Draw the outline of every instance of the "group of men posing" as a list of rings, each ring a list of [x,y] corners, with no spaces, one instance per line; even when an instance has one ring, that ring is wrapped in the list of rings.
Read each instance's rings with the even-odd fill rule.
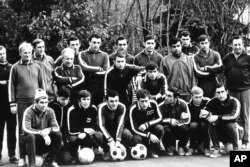
[[[35,39],[32,44],[24,42],[19,47],[20,61],[11,66],[6,59],[6,49],[0,45],[0,90],[2,94],[0,101],[2,107],[0,125],[0,151],[2,151],[3,130],[6,122],[7,126],[7,138],[9,159],[10,163],[18,163],[18,166],[26,166],[25,155],[28,156],[29,166],[35,166],[35,155],[47,153],[42,166],[57,166],[55,160],[59,152],[69,151],[72,157],[71,162],[75,163],[79,147],[89,147],[94,149],[103,148],[104,153],[103,160],[110,160],[110,150],[123,143],[127,150],[139,143],[144,144],[148,149],[151,156],[157,158],[160,153],[171,155],[177,154],[190,156],[197,151],[211,157],[217,157],[221,155],[219,142],[223,142],[226,149],[229,144],[233,144],[233,150],[239,150],[239,138],[243,141],[240,149],[246,149],[248,141],[248,133],[250,90],[250,56],[245,52],[243,39],[239,36],[235,36],[232,40],[233,51],[225,56],[222,61],[219,53],[210,48],[210,41],[208,35],[201,35],[198,39],[199,48],[191,44],[189,32],[183,31],[179,38],[172,38],[169,43],[171,53],[164,57],[155,50],[156,42],[153,36],[146,36],[144,42],[145,49],[134,57],[127,52],[128,43],[124,37],[119,37],[116,42],[118,50],[110,55],[100,50],[101,40],[100,36],[94,34],[89,37],[89,48],[84,51],[79,51],[81,44],[79,38],[73,36],[67,40],[68,47],[62,50],[61,55],[55,61],[45,53],[45,42],[40,39]],[[15,134],[16,124],[15,113],[18,117],[20,161],[16,158],[15,153],[16,138]],[[224,70],[226,85],[218,83],[216,76]],[[213,151],[210,150],[210,139],[213,145]],[[177,150],[175,140],[179,140]],[[1,157],[0,153],[0,165],[2,165]]]

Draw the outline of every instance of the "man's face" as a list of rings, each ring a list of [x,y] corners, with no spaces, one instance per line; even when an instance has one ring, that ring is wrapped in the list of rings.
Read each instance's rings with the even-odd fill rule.
[[[207,51],[209,50],[210,43],[207,38],[205,41],[202,41],[198,44],[200,45],[200,49],[206,52]]]
[[[174,54],[178,54],[177,55],[181,54],[182,50],[181,42],[179,40],[176,44],[172,44],[171,48],[171,52]]]
[[[203,93],[198,93],[200,94],[196,94],[192,95],[192,99],[194,104],[196,105],[200,105],[202,101],[203,95]]]
[[[0,52],[0,62],[5,62],[6,60],[6,50],[5,49],[1,49]]]
[[[216,98],[217,98],[222,102],[226,100],[227,99],[228,91],[224,89],[226,88],[223,86],[219,88],[216,88],[216,96],[215,94]]]
[[[39,42],[41,43],[37,43],[35,48],[34,49],[35,54],[41,56],[43,56],[45,53],[45,46],[44,42]]]
[[[89,43],[90,47],[89,45],[90,50],[94,51],[98,51],[100,47],[101,43],[101,38],[92,38],[90,42]]]
[[[90,105],[91,100],[90,97],[83,97],[80,99],[80,103],[81,107],[86,108],[88,108]]]
[[[190,44],[191,40],[190,36],[186,36],[185,38],[185,36],[181,36],[182,46],[184,47],[188,47]]]
[[[146,98],[141,98],[138,100],[139,104],[140,107],[144,110],[146,110],[149,106],[149,97],[144,97]]]
[[[174,93],[169,91],[167,91],[166,94],[165,99],[165,103],[168,104],[174,104],[175,99],[174,98]]]
[[[44,99],[40,99],[36,104],[36,109],[41,112],[45,112],[48,106],[48,98],[42,98]]]
[[[124,69],[124,68],[126,64],[126,62],[125,57],[116,57],[114,61],[114,63],[115,67],[121,70]]]
[[[21,52],[20,53],[20,54],[22,61],[27,62],[31,60],[32,54],[32,48],[30,47],[25,47],[27,48],[22,48]]]
[[[56,98],[58,99],[57,100],[59,104],[63,107],[67,105],[69,102],[69,97],[66,97],[60,96]]]
[[[147,40],[144,45],[145,45],[145,50],[149,52],[153,52],[155,48],[156,44],[154,39],[150,39],[152,40]]]
[[[147,73],[147,74],[150,80],[155,80],[158,74],[158,70],[156,69],[152,70],[148,70]]]
[[[234,39],[233,42],[233,50],[235,54],[241,54],[243,50],[243,46],[244,47],[242,39]]]
[[[113,97],[108,97],[107,102],[108,105],[110,109],[115,110],[117,109],[119,101],[119,97],[117,96]]]
[[[125,39],[123,40],[119,40],[118,43],[118,50],[127,51],[128,45],[127,44],[127,40]]]
[[[75,40],[73,41],[69,41],[69,47],[75,51],[75,53],[78,53],[81,45],[79,40]]]
[[[63,64],[67,67],[72,67],[74,59],[74,54],[71,52],[65,52],[63,56]]]

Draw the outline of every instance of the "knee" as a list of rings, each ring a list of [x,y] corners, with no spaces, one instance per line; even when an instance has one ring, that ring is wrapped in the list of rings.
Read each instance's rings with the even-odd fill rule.
[[[26,138],[25,136],[25,141],[28,141],[28,143],[31,142],[35,141],[35,137],[36,139],[35,134],[29,134],[31,133],[27,134]]]
[[[198,122],[191,122],[190,125],[190,130],[192,131],[197,130],[198,126],[199,126]]]
[[[138,135],[134,135],[133,138],[134,145],[135,144],[142,143],[143,141],[142,137]]]
[[[162,135],[164,134],[164,127],[163,126],[159,124],[160,125],[156,125],[155,128],[156,134],[161,136]]]
[[[96,131],[94,135],[94,136],[97,140],[101,140],[102,141],[104,137],[102,133],[103,132],[97,131]]]
[[[59,130],[58,132],[55,132],[51,134],[51,138],[53,139],[61,142],[62,140],[62,134]]]
[[[130,140],[133,136],[130,130],[126,129],[124,129],[122,136],[125,138],[130,138]]]

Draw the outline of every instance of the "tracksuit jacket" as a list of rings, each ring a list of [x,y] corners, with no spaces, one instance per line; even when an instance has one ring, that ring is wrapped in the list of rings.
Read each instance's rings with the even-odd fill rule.
[[[12,66],[10,63],[6,62],[4,63],[0,63],[0,81],[7,81],[7,84],[3,85],[0,84],[0,90],[1,94],[0,98],[1,104],[5,105],[5,107],[9,107],[8,94],[8,84],[9,80],[10,70]]]
[[[238,57],[237,61],[233,53],[230,53],[223,58],[224,72],[225,75],[227,79],[226,82],[228,89],[234,91],[242,91],[246,90],[250,88],[250,55],[245,52],[244,52]]]
[[[106,102],[102,103],[98,106],[98,122],[100,130],[101,130],[108,142],[111,142],[112,140],[121,141],[122,134],[124,129],[124,121],[126,109],[125,105],[119,102],[118,106],[116,110],[111,110]]]
[[[97,129],[97,108],[93,105],[92,105],[86,109],[82,107],[77,103],[69,108],[68,113],[67,120],[69,135],[77,135],[81,133],[84,133],[84,129],[87,128],[91,128],[95,130]]]
[[[25,64],[20,60],[12,66],[10,73],[9,86],[9,102],[12,103],[31,103],[34,101],[35,91],[36,89],[41,88],[45,90],[44,88],[45,88],[43,80],[42,72],[39,65],[31,60],[28,64]]]
[[[42,113],[35,108],[35,105],[32,105],[25,110],[23,117],[22,127],[25,133],[38,134],[40,134],[41,130],[45,129],[46,128],[51,128],[52,130],[52,131],[56,132],[60,130],[53,110],[50,108],[49,107],[43,112]]]
[[[212,115],[218,115],[218,122],[236,122],[238,117],[240,113],[240,105],[239,101],[235,98],[228,95],[227,99],[223,102],[222,102],[216,98],[211,99],[206,106],[205,109],[206,110],[210,112],[211,112]]]
[[[145,110],[144,110],[140,107],[138,102],[133,105],[132,106],[130,110],[129,117],[132,130],[134,133],[146,138],[149,138],[151,133],[152,132],[143,132],[138,129],[140,125],[145,124],[147,128],[149,128],[156,125],[157,124],[162,120],[162,115],[158,107],[158,104],[153,100],[149,100],[149,107]]]
[[[160,63],[163,57],[161,54],[156,51],[155,52],[154,50],[152,55],[147,55],[146,51],[144,49],[143,51],[139,53],[135,56],[134,63],[136,65],[140,66],[144,66],[144,67],[150,62],[155,62],[159,67],[160,65]]]
[[[187,103],[183,100],[179,98],[178,98],[175,104],[165,104],[165,102],[162,102],[159,106],[159,108],[163,116],[163,122],[162,120],[163,125],[169,125],[171,123],[171,119],[173,118],[177,120],[180,123],[179,126],[187,124],[191,123],[190,122],[190,112]],[[187,119],[181,119],[181,115],[183,112],[188,114],[189,115]]]

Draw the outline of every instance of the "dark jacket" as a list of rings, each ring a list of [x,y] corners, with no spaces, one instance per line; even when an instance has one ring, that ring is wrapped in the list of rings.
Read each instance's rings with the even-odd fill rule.
[[[189,109],[191,116],[191,122],[200,122],[201,120],[205,120],[204,119],[199,117],[201,109],[204,109],[205,108],[207,103],[208,103],[209,99],[210,98],[203,97],[201,104],[198,106],[197,106],[193,104],[193,100],[191,100],[188,104]]]
[[[10,70],[12,66],[12,65],[7,62],[2,64],[0,64],[0,81],[7,81],[7,84],[4,85],[0,84],[0,90],[1,94],[0,99],[0,103],[4,105],[8,105],[9,104],[8,95],[8,86],[9,80]]]

